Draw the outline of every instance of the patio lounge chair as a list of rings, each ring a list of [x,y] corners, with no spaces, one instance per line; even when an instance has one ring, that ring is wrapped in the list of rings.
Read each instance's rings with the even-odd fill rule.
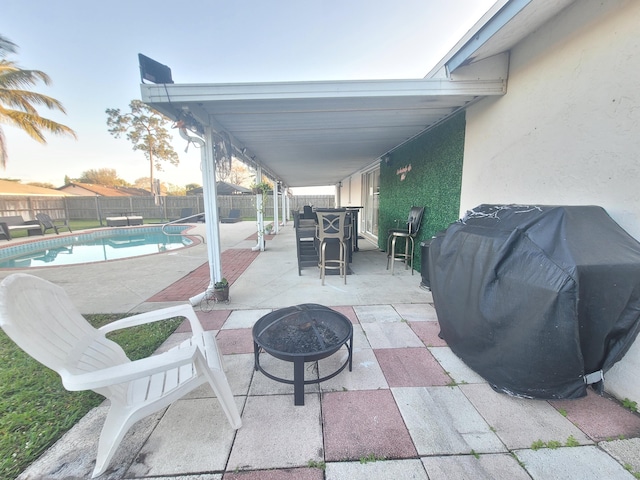
[[[0,238],[5,238],[10,241],[12,237],[11,232],[19,230],[26,230],[29,236],[36,235],[45,235],[42,229],[38,220],[29,220],[25,221],[21,215],[13,216],[0,217]]]
[[[44,213],[36,213],[36,218],[42,227],[42,231],[46,234],[47,230],[52,229],[54,230],[56,234],[60,234],[58,228],[67,228],[71,233],[72,231],[66,219],[52,219],[48,214]]]
[[[169,220],[172,222],[176,222],[180,221],[186,223],[200,222],[204,222],[204,213],[199,213],[193,214],[193,208],[189,207],[181,209],[180,217]]]
[[[204,331],[192,307],[185,304],[131,316],[114,322],[97,329],[90,325],[75,308],[63,289],[41,278],[26,274],[13,274],[4,279],[0,285],[0,325],[11,339],[31,357],[60,374],[65,389],[74,391],[90,389],[110,399],[110,407],[100,436],[93,478],[106,470],[121,440],[132,425],[141,419],[167,406],[204,383],[210,383],[233,429],[241,427],[241,420],[228,382],[222,367],[222,359],[212,332]],[[119,345],[104,336],[109,332],[173,317],[186,317],[193,333],[191,337],[167,352],[131,362]]]
[[[221,218],[221,223],[234,223],[242,221],[240,209],[231,209],[229,213],[229,216],[225,218]]]

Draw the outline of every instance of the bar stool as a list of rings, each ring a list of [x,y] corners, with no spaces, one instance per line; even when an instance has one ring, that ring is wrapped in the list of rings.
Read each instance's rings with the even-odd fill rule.
[[[344,283],[346,283],[348,256],[347,248],[350,237],[350,233],[346,227],[346,211],[324,211],[316,210],[318,222],[317,229],[317,237],[319,241],[319,260],[320,276],[324,285],[326,270],[338,269],[339,273],[344,279]],[[328,243],[337,244],[339,253],[338,259],[326,259],[326,248]]]
[[[411,266],[411,273],[413,276],[413,259],[415,238],[420,228],[424,212],[424,207],[419,207],[413,206],[410,211],[407,223],[407,227],[403,229],[390,229],[388,237],[387,246],[388,259],[387,264],[387,271],[391,265],[391,272],[393,276],[393,267],[396,260],[404,261],[405,265],[405,269]],[[400,252],[395,252],[396,242],[398,238],[404,238],[405,242],[404,251]]]

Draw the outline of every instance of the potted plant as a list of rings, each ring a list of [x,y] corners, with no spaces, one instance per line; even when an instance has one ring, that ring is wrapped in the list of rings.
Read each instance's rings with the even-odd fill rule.
[[[223,277],[220,281],[214,283],[213,297],[216,302],[229,301],[229,283],[227,279]]]
[[[265,181],[256,184],[255,183],[251,185],[252,192],[255,194],[267,194],[270,190],[271,192],[271,184]]]

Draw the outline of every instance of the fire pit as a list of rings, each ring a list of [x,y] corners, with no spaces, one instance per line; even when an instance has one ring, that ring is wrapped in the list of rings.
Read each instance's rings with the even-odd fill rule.
[[[353,326],[347,317],[325,306],[314,304],[303,304],[274,311],[260,318],[253,327],[255,369],[260,371],[267,377],[276,381],[294,385],[294,405],[304,405],[304,385],[322,382],[336,376],[348,365],[352,371],[353,336]],[[344,344],[349,352],[347,359],[335,372],[322,378],[311,380],[304,380],[304,362],[313,362],[328,357],[340,349]],[[260,364],[260,351],[266,352],[277,358],[294,364],[293,380],[278,377],[265,371]]]

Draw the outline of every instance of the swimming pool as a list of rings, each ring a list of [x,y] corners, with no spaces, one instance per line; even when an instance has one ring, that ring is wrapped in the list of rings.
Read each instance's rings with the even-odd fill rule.
[[[162,232],[162,226],[109,229],[104,229],[59,237],[54,237],[34,242],[25,243],[0,249],[0,268],[28,268],[50,266],[72,265],[76,264],[100,262],[165,252],[182,248],[193,245],[194,241],[184,235],[179,235],[186,229],[184,225],[165,226],[165,231],[173,235],[167,235]]]

